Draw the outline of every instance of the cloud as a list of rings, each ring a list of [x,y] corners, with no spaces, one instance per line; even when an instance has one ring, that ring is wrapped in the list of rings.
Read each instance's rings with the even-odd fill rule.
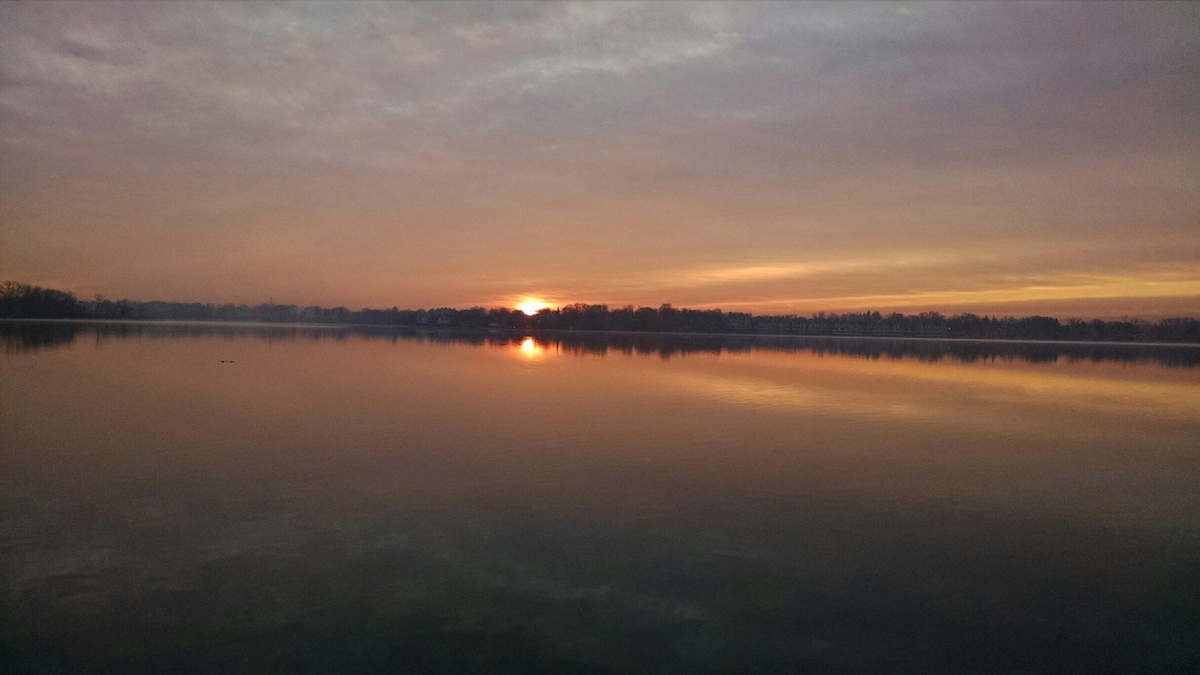
[[[352,288],[355,269],[390,270],[398,297],[374,289],[335,304],[434,303],[528,292],[503,284],[557,283],[556,297],[643,301],[641,294],[738,290],[747,304],[789,294],[793,281],[827,279],[834,297],[887,296],[894,278],[877,271],[918,257],[990,258],[1013,277],[1041,273],[1050,257],[1061,274],[1138,270],[1195,263],[1195,196],[1200,187],[1200,117],[1193,92],[1200,77],[1200,10],[1192,3],[74,3],[0,3],[0,190],[7,273],[28,280],[64,276],[55,268],[68,258],[83,280],[112,279],[116,290],[145,297],[169,285],[157,260],[197,246],[200,236],[274,241],[279,248],[323,247],[347,258],[323,262],[311,288]],[[289,272],[270,255],[253,274],[216,253],[196,265],[266,285]],[[989,285],[963,266],[934,260],[911,263],[947,288]],[[128,241],[130,254],[98,255],[112,240]],[[431,289],[430,276],[444,280],[445,297]],[[421,264],[395,265],[420,250]]]
[[[927,310],[995,312],[997,307],[1031,307],[1051,305],[1056,301],[1102,300],[1109,301],[1154,299],[1168,302],[1179,312],[1181,308],[1191,308],[1200,296],[1200,281],[1187,271],[1176,271],[1171,273],[1142,276],[1067,275],[1031,285],[1012,284],[969,290],[955,289],[857,295],[790,297],[741,303],[726,303],[728,309],[736,309],[743,304],[761,308],[779,307],[793,308],[790,312],[828,310]]]

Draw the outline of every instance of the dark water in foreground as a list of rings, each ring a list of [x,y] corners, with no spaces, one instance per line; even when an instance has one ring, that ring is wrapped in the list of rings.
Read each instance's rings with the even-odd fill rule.
[[[1200,667],[1200,369],[1197,348],[950,344],[827,339],[659,338],[652,336],[425,336],[384,331],[196,326],[0,326],[0,673],[393,673],[972,673],[1196,673]]]

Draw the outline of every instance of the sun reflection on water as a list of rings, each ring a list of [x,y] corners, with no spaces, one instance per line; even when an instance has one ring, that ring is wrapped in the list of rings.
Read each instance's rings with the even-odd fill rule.
[[[546,347],[538,343],[531,337],[525,337],[519,345],[519,351],[522,356],[531,359],[539,358],[546,354]]]

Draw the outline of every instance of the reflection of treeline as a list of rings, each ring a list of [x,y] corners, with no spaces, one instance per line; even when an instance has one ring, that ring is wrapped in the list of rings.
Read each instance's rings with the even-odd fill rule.
[[[122,322],[85,323],[81,322],[44,322],[35,320],[9,323],[0,322],[0,341],[6,353],[68,347],[81,338],[100,344],[110,340],[122,340],[132,338],[149,340],[179,338],[216,338],[230,340],[263,340],[285,342],[301,340],[345,340],[348,336],[347,327],[322,326],[316,327],[246,324],[190,324]]]
[[[948,360],[963,362],[1020,361],[1039,363],[1086,361],[1096,362],[1151,363],[1184,368],[1200,368],[1200,348],[1189,346],[1077,343],[958,341],[818,336],[763,336],[724,334],[667,334],[661,333],[532,331],[528,333],[481,330],[433,330],[404,327],[368,326],[301,326],[217,324],[109,323],[0,323],[0,337],[7,353],[68,346],[80,338],[99,344],[111,340],[193,338],[231,340],[258,340],[284,342],[360,339],[391,342],[412,341],[512,349],[531,338],[547,351],[576,356],[653,356],[664,358],[702,354],[714,355],[768,351],[895,360],[914,359],[929,362]]]
[[[0,323],[0,340],[3,344],[5,353],[20,352],[71,345],[85,328],[86,324],[72,323],[44,323],[10,324]]]
[[[1200,348],[1147,345],[1007,342],[970,342],[818,336],[806,337],[776,336],[707,335],[701,334],[680,335],[594,332],[588,333],[537,332],[532,334],[542,348],[578,356],[618,354],[629,356],[656,356],[667,358],[678,355],[737,353],[765,351],[855,356],[873,360],[886,359],[897,360],[914,358],[926,362],[952,360],[961,362],[1022,361],[1037,363],[1072,362],[1076,361],[1138,363],[1153,362],[1173,367],[1200,368]],[[463,343],[506,347],[518,345],[527,337],[489,333],[464,334],[453,331],[410,333],[407,338],[434,342]]]
[[[70,293],[7,281],[0,289],[0,318],[74,318],[299,323],[447,328],[484,328],[685,333],[777,334],[811,336],[913,337],[1043,340],[1200,343],[1200,319],[1174,318],[1151,322],[1136,319],[1115,321],[1069,319],[1065,322],[1046,316],[996,318],[971,314],[948,316],[933,312],[910,315],[873,312],[835,314],[758,316],[745,313],[673,308],[669,303],[656,308],[628,306],[612,309],[605,305],[573,304],[554,309],[544,309],[532,317],[509,308],[367,309],[352,311],[344,307],[329,308],[274,304],[248,305],[161,302],[113,301],[100,296],[84,302]]]

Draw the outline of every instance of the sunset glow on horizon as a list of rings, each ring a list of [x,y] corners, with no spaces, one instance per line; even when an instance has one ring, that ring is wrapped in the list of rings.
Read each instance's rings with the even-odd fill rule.
[[[0,3],[0,262],[5,279],[116,299],[364,308],[513,307],[527,314],[571,303],[676,307],[779,314],[876,310],[1097,318],[1200,316],[1200,113],[1194,93],[1200,74],[1200,5],[1193,3],[431,3],[62,3]]]
[[[534,299],[526,299],[517,304],[515,308],[528,316],[533,316],[543,309],[550,307],[549,303]]]

